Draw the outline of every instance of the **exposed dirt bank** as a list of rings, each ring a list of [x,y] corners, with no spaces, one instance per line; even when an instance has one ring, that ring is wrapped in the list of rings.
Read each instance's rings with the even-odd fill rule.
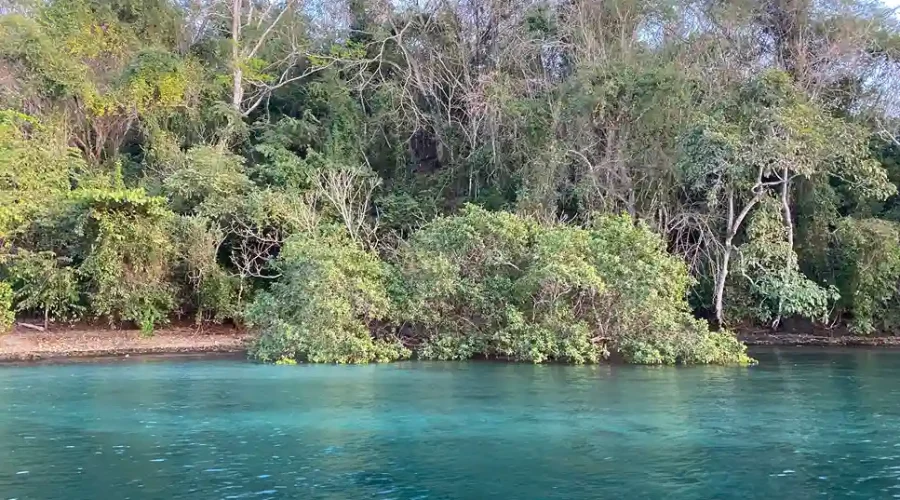
[[[157,330],[151,337],[144,337],[139,330],[113,330],[90,328],[59,328],[44,332],[30,330],[19,327],[12,332],[0,335],[0,361],[22,361],[74,357],[117,356],[147,354],[232,353],[245,351],[250,335],[245,332],[223,327],[198,329],[189,327],[182,327]]]

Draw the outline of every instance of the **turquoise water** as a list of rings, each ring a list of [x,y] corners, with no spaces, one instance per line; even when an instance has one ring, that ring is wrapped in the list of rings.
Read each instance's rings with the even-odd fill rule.
[[[900,351],[778,351],[760,353],[761,366],[749,368],[688,367],[684,368],[532,366],[495,363],[412,363],[375,366],[262,366],[236,361],[169,361],[0,367],[0,499],[357,498],[433,499],[762,498],[900,498]]]

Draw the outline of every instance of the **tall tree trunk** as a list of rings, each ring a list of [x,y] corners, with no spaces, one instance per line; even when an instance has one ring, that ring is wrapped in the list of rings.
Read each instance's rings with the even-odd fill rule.
[[[792,222],[790,203],[790,174],[789,170],[786,166],[782,171],[783,181],[781,188],[781,197],[783,216],[783,221],[785,226],[787,241],[787,252],[783,276],[785,282],[790,274],[794,261],[794,232]],[[777,327],[780,322],[783,309],[783,298],[779,295],[778,313],[773,323],[773,328]]]
[[[243,96],[242,70],[240,58],[240,43],[242,12],[242,0],[232,0],[232,60],[233,84],[232,101],[234,109],[240,113]]]
[[[714,296],[716,321],[721,327],[724,323],[724,292],[726,280],[729,270],[730,258],[733,244],[734,228],[734,197],[733,192],[729,190],[728,197],[726,237],[724,243],[724,254],[717,273]]]
[[[735,217],[734,210],[734,192],[729,189],[728,196],[727,230],[724,242],[724,253],[720,267],[717,274],[714,299],[715,303],[715,313],[718,326],[724,326],[724,298],[725,286],[729,270],[730,259],[734,248],[733,241],[746,217],[753,208],[765,195],[760,174],[760,179],[753,188],[754,196]]]
[[[786,166],[783,171],[784,181],[782,185],[781,195],[784,221],[787,237],[789,252],[792,253],[794,246],[794,235],[790,204],[790,175],[789,170]],[[793,255],[789,255],[789,261]]]
[[[724,255],[717,275],[715,293],[715,310],[716,320],[719,326],[723,326],[725,321],[724,314],[724,295],[725,285],[729,270],[730,258],[732,251],[732,237],[727,237],[725,243]]]

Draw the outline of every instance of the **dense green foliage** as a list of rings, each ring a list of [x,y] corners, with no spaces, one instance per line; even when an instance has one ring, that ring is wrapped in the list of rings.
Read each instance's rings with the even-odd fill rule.
[[[262,360],[299,359],[312,362],[357,363],[395,360],[409,356],[409,351],[393,336],[379,331],[378,322],[388,319],[392,311],[392,304],[387,292],[387,276],[385,266],[376,255],[367,251],[341,232],[325,230],[321,233],[291,238],[285,243],[276,265],[282,276],[269,290],[258,295],[250,310],[250,320],[262,328],[262,335],[251,354]]]
[[[0,282],[0,333],[6,332],[12,325],[14,321],[13,300],[14,299],[12,287],[7,282]]]
[[[13,280],[19,285],[16,293],[17,307],[20,311],[43,311],[45,329],[49,326],[50,320],[65,320],[71,317],[76,317],[81,311],[79,291],[77,284],[76,269],[60,262],[53,252],[32,253],[24,250],[15,256],[9,267]]]
[[[329,231],[287,240],[275,264],[282,277],[255,300],[249,318],[264,330],[252,355],[266,361],[289,359],[341,363],[397,360],[415,353],[419,359],[465,359],[480,356],[536,362],[552,360],[579,363],[597,363],[615,351],[628,361],[642,363],[748,363],[743,347],[729,332],[711,333],[705,321],[694,319],[684,300],[690,280],[684,261],[665,253],[663,241],[644,224],[635,225],[628,216],[601,217],[585,229],[559,225],[542,225],[534,219],[468,206],[461,215],[436,219],[415,233],[391,263],[385,263],[341,232]]]
[[[439,1],[294,1],[13,0],[0,9],[0,284],[0,308],[52,322],[90,320],[138,326],[146,332],[179,317],[252,326],[263,333],[253,352],[260,360],[358,362],[417,357],[451,359],[484,356],[533,361],[595,362],[613,354],[641,363],[736,362],[745,358],[726,326],[775,326],[796,318],[866,334],[892,332],[900,323],[900,120],[900,95],[900,21],[878,2],[786,0],[720,2],[707,0]]]
[[[531,219],[468,206],[463,215],[437,219],[416,233],[400,256],[399,315],[412,325],[421,358],[464,359],[476,354],[537,362],[552,360],[580,363],[600,361],[613,349],[629,361],[643,363],[744,362],[743,349],[728,333],[710,333],[705,322],[695,319],[686,308],[685,296],[690,282],[684,261],[665,253],[663,241],[644,224],[635,225],[628,216],[600,217],[586,228],[541,224]]]
[[[896,243],[900,237],[900,227],[887,221],[876,219],[845,219],[836,229],[835,260],[840,263],[838,283],[842,285],[841,296],[846,308],[854,312],[850,326],[852,330],[861,333],[871,333],[877,329],[892,330],[900,326],[900,303],[898,303],[897,284],[900,280],[900,246]]]
[[[799,271],[796,254],[789,246],[778,202],[771,198],[765,198],[745,228],[749,240],[740,247],[740,257],[736,267],[742,279],[734,283],[733,295],[737,300],[730,301],[730,307],[734,308],[733,315],[753,318],[763,323],[771,322],[782,316],[798,316],[810,318],[817,321],[827,321],[830,306],[839,295],[833,288],[821,286],[808,278]]]

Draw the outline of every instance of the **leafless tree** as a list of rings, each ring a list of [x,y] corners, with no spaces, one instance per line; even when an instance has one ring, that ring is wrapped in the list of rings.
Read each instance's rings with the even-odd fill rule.
[[[322,197],[337,213],[351,237],[357,241],[363,242],[368,240],[375,232],[375,227],[370,226],[368,214],[373,193],[380,183],[380,179],[369,172],[351,169],[327,170],[319,173],[315,180],[315,189]]]

